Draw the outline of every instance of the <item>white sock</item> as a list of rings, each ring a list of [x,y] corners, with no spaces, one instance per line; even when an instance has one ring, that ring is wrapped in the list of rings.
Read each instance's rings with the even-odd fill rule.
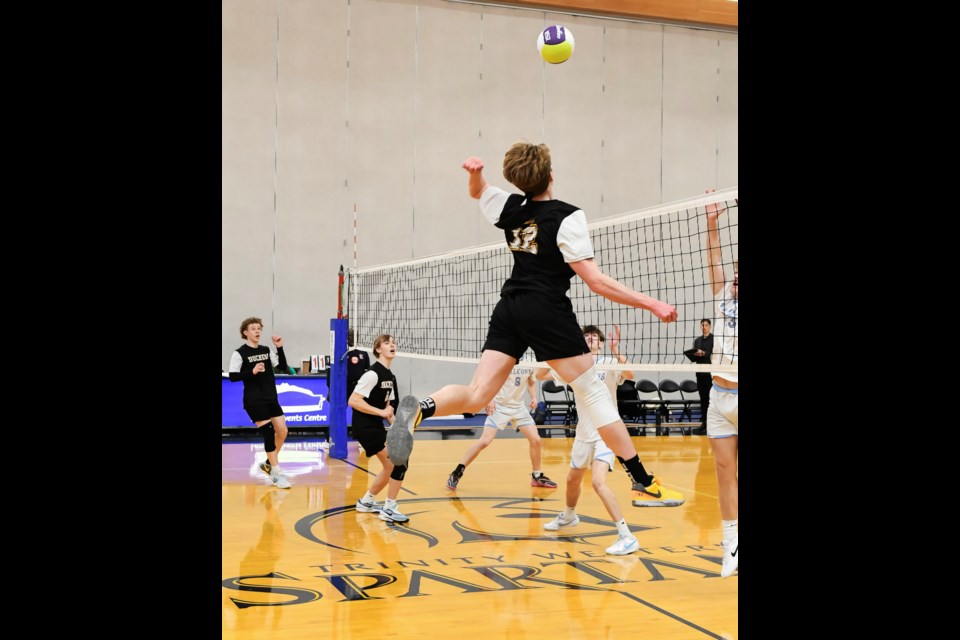
[[[561,515],[562,519],[566,521],[572,520],[575,516],[575,507],[566,507]]]
[[[620,538],[627,538],[632,537],[632,533],[630,531],[624,518],[616,523],[616,525]]]
[[[396,510],[397,505],[397,501],[387,498],[385,502],[385,508],[392,510]]]
[[[362,499],[363,502],[368,503],[374,502],[376,499],[374,495],[368,491],[367,491]]]
[[[732,520],[722,520],[723,538],[724,541],[729,542],[733,540],[734,536],[736,536],[738,532],[738,522],[737,518]]]
[[[538,477],[541,475],[542,471],[540,470],[535,470],[531,473],[534,477]]]

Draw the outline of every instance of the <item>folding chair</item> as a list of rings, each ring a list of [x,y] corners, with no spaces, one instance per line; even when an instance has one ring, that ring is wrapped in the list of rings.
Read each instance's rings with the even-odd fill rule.
[[[680,388],[681,394],[684,399],[684,407],[681,416],[681,420],[685,415],[690,422],[694,422],[692,411],[695,407],[698,411],[698,420],[703,422],[701,402],[700,404],[698,383],[695,380],[687,379],[680,382]]]
[[[628,433],[633,436],[640,435],[645,435],[645,430],[639,428],[635,426],[628,426],[632,423],[636,423],[641,421],[641,404],[638,398],[636,389],[632,380],[625,380],[616,388],[616,398],[618,411],[621,418],[627,426]]]
[[[664,418],[665,435],[669,435],[670,424],[675,417],[678,424],[681,420],[686,403],[681,391],[680,387],[673,379],[662,379],[658,388],[662,399],[661,410],[661,414]],[[683,426],[680,424],[675,425],[680,429],[682,435],[684,435]],[[686,435],[690,435],[691,427],[688,427]]]
[[[551,380],[544,380],[541,385],[541,395],[546,407],[545,425],[552,424],[558,417],[564,426],[575,425],[575,402],[568,387],[558,385]]]
[[[634,382],[638,400],[640,404],[639,416],[643,424],[646,425],[648,415],[653,416],[656,429],[654,435],[661,435],[661,409],[663,402],[657,384],[648,379],[641,379]],[[644,425],[642,435],[645,435],[645,427]]]

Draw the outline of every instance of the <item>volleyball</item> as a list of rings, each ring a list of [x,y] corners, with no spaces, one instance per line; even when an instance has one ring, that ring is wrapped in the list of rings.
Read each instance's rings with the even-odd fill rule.
[[[547,62],[553,64],[563,63],[571,57],[574,49],[574,38],[572,32],[568,29],[559,25],[553,25],[543,30],[538,37],[537,45],[538,51],[542,59]]]

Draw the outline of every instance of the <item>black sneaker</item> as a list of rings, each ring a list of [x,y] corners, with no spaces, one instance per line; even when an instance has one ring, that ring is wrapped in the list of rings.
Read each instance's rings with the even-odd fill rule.
[[[531,482],[531,486],[536,487],[557,488],[557,483],[553,481],[543,474],[542,473],[538,476],[534,476],[531,474],[532,478]]]
[[[268,461],[263,463],[259,464],[259,469],[269,476],[271,475],[271,471],[272,467]]]
[[[449,490],[456,490],[459,481],[462,476],[459,476],[453,473],[451,473],[448,478],[446,485]]]

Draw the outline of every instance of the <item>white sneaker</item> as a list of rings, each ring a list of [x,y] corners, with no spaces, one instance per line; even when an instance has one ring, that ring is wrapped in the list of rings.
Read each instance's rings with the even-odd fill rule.
[[[391,509],[384,506],[380,512],[379,519],[386,521],[390,521],[400,523],[408,522],[409,517],[401,513],[397,508]]]
[[[364,502],[362,498],[357,501],[355,508],[357,512],[372,513],[380,513],[383,506],[383,502],[379,502],[375,500],[371,502]]]
[[[579,518],[575,513],[571,520],[563,520],[563,516],[561,513],[553,520],[543,525],[544,529],[554,531],[559,529],[560,527],[573,526],[579,523]]]
[[[722,568],[720,573],[721,577],[728,577],[734,573],[738,567],[738,532],[730,542],[722,541],[723,551]]]
[[[276,465],[270,468],[273,469],[271,470],[275,469],[279,476],[283,477],[284,478],[288,478],[287,474],[284,471],[279,465]]]
[[[290,489],[292,485],[284,474],[283,476],[278,466],[274,466],[271,470],[270,477],[274,484],[281,489]]]
[[[632,536],[626,538],[622,537],[618,538],[617,542],[605,550],[607,554],[614,555],[627,555],[639,549],[639,544],[636,538]]]
[[[397,466],[406,465],[412,451],[414,439],[413,434],[415,428],[419,423],[417,419],[421,417],[421,413],[418,400],[413,396],[404,396],[399,403],[393,425],[387,429],[386,448],[389,459]]]

